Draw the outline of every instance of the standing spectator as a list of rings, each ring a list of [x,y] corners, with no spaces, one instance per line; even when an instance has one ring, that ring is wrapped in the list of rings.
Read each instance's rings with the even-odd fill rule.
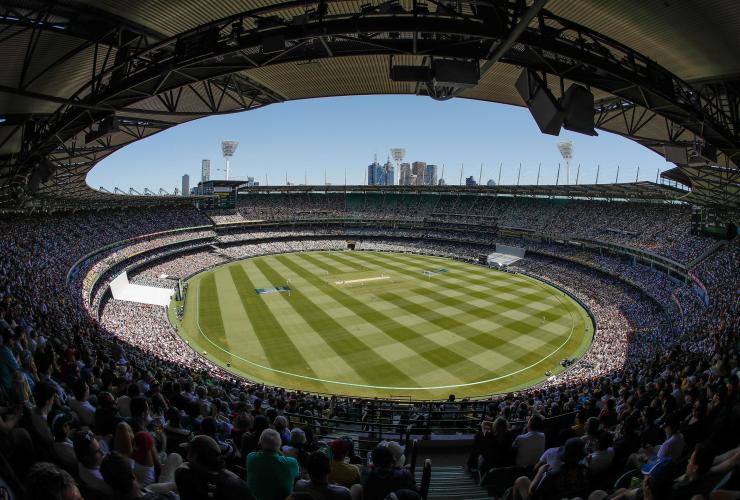
[[[261,451],[252,452],[248,455],[246,463],[247,469],[247,484],[259,500],[281,500],[292,493],[295,481],[299,476],[299,466],[297,460],[291,457],[286,457],[280,454],[281,439],[279,434],[274,429],[267,429],[262,432],[259,441]]]

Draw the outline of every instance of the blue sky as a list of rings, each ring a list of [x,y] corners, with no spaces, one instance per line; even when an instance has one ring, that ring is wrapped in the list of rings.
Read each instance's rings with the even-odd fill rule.
[[[634,181],[639,167],[639,179],[655,181],[656,173],[671,167],[662,157],[624,138],[599,131],[599,137],[590,137],[565,131],[558,137],[541,134],[526,108],[462,99],[439,102],[425,96],[357,96],[291,101],[244,113],[210,117],[177,126],[124,148],[98,164],[86,179],[92,187],[151,189],[155,191],[162,187],[171,192],[185,173],[190,174],[192,186],[200,179],[201,159],[211,158],[212,178],[223,178],[223,161],[220,150],[220,140],[235,140],[241,142],[232,161],[232,179],[252,176],[261,183],[285,184],[286,173],[290,182],[316,184],[323,183],[325,170],[328,182],[342,185],[346,171],[348,184],[364,183],[366,168],[376,153],[383,162],[392,147],[406,148],[406,161],[424,161],[445,166],[445,178],[449,184],[459,183],[461,164],[464,178],[472,174],[477,180],[483,163],[483,182],[490,178],[498,180],[499,165],[502,164],[501,184],[516,184],[521,161],[521,184],[535,183],[539,162],[541,166],[540,184],[555,184],[560,158],[556,145],[561,140],[573,140],[575,147],[570,183],[575,183],[576,165],[581,164],[579,183],[593,183],[600,164],[599,182],[615,182],[619,164],[619,182]],[[562,167],[560,183],[566,178]]]

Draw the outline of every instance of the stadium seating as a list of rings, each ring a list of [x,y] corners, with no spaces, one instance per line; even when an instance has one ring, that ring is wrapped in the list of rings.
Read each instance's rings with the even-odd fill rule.
[[[613,492],[622,473],[675,452],[666,480],[679,499],[691,492],[707,495],[724,478],[723,489],[737,490],[740,392],[738,334],[740,330],[740,241],[719,244],[707,238],[689,236],[689,214],[684,206],[602,202],[397,196],[360,198],[314,194],[259,196],[231,213],[157,208],[19,216],[2,219],[0,278],[1,382],[0,477],[18,499],[41,482],[65,485],[79,484],[85,498],[111,497],[117,461],[130,461],[138,483],[158,492],[182,492],[183,476],[175,472],[180,461],[189,456],[203,459],[203,474],[224,487],[246,490],[246,455],[255,451],[265,428],[279,429],[285,456],[295,457],[306,480],[313,451],[341,450],[348,464],[367,465],[368,453],[382,442],[396,441],[410,449],[415,438],[430,443],[442,437],[467,439],[460,463],[473,471],[469,484],[486,475],[485,488],[498,493],[525,483],[514,476],[535,476],[536,470],[523,468],[510,475],[517,451],[510,444],[523,442],[529,417],[543,418],[545,441],[536,454],[540,462],[564,460],[566,447],[587,465],[585,490]],[[159,307],[111,300],[107,284],[124,269],[133,283],[172,287],[161,275],[184,277],[234,259],[273,253],[344,248],[351,238],[361,250],[416,252],[474,261],[497,243],[523,245],[528,256],[512,268],[568,289],[588,306],[598,325],[590,351],[565,371],[527,390],[463,401],[383,401],[293,392],[249,382],[217,367],[185,345]],[[623,256],[563,243],[566,236],[648,251],[680,263],[687,276],[667,275],[656,267],[625,260]],[[446,469],[425,463],[417,495],[435,497],[434,471]],[[495,228],[515,228],[538,235],[520,239],[497,233]],[[681,436],[668,443],[664,427]],[[270,220],[281,224],[243,224],[251,220]],[[569,440],[574,437],[583,442],[582,451]],[[491,421],[496,435],[480,424]],[[359,472],[349,484],[364,480]],[[616,486],[631,486],[627,478]]]

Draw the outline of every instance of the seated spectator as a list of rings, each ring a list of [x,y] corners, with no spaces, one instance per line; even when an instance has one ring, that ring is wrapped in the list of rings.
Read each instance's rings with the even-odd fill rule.
[[[281,450],[286,457],[294,457],[302,467],[306,467],[308,462],[309,453],[306,449],[308,445],[307,437],[305,432],[302,428],[296,427],[290,432],[291,436],[291,444],[289,445],[282,446]]]
[[[405,457],[403,447],[398,443],[394,441],[383,441],[379,443],[379,446],[384,446],[388,448],[391,452],[393,457],[393,467],[399,468],[404,467],[405,463]]]
[[[31,467],[25,481],[26,498],[30,500],[60,499],[61,500],[84,500],[80,493],[77,484],[70,474],[64,470],[50,463],[44,462],[38,462]]]
[[[104,436],[112,435],[115,431],[117,424],[123,420],[123,416],[119,412],[116,402],[111,392],[103,391],[98,394],[96,411],[94,415],[94,429],[97,434]]]
[[[309,493],[314,500],[352,500],[349,488],[343,486],[329,483],[329,475],[331,468],[330,460],[325,454],[320,451],[316,451],[310,455],[307,469],[310,479],[308,480],[298,480],[295,486],[295,492],[302,492]]]
[[[607,431],[601,431],[596,445],[597,449],[589,454],[586,461],[588,465],[591,476],[596,476],[608,470],[611,466],[613,462],[615,453],[612,446],[613,442],[613,437],[611,433]]]
[[[78,462],[78,476],[84,487],[96,494],[104,497],[108,497],[112,496],[112,490],[109,485],[105,482],[100,471],[100,467],[104,454],[97,439],[90,431],[77,431],[72,438],[74,449]]]
[[[677,415],[672,414],[667,416],[663,424],[666,440],[658,447],[651,447],[643,448],[636,454],[631,457],[629,461],[633,466],[640,466],[658,459],[669,458],[673,460],[678,460],[683,452],[684,448],[684,440],[680,430],[680,421]]]
[[[405,469],[394,467],[394,459],[392,451],[386,446],[378,446],[372,450],[372,464],[368,466],[364,472],[362,482],[363,500],[383,500],[391,493],[395,492],[402,489],[415,489],[414,481],[409,471]]]
[[[329,480],[334,483],[347,487],[360,483],[360,473],[358,467],[346,461],[348,455],[351,450],[352,444],[348,439],[336,439],[331,442],[330,446],[333,454],[333,458],[330,465],[331,469],[329,476]]]
[[[218,500],[254,500],[254,496],[249,488],[247,483],[231,472],[225,469],[219,445],[210,437],[201,435],[194,438],[192,442],[187,446],[187,461],[176,470],[175,477],[177,488],[182,500],[198,500],[206,498],[212,498]]]
[[[247,476],[247,483],[251,491],[261,500],[281,500],[292,493],[295,481],[299,476],[300,470],[296,458],[283,456],[280,452],[281,439],[279,434],[274,429],[265,429],[262,433],[259,440],[260,451],[253,452],[248,455],[246,460]]]
[[[484,441],[483,445],[481,469],[484,471],[493,468],[506,467],[514,465],[514,454],[513,445],[514,437],[509,427],[508,421],[504,417],[499,417],[493,422],[491,434]]]
[[[515,455],[515,465],[522,468],[532,467],[543,454],[545,447],[544,420],[540,415],[534,415],[529,418],[526,433],[521,434],[515,438],[512,446],[516,450]]]
[[[539,468],[533,480],[523,476],[516,480],[513,488],[515,497],[524,500],[558,500],[564,498],[582,497],[586,498],[589,492],[588,485],[588,469],[581,463],[586,454],[583,440],[579,438],[570,438],[564,446],[560,465],[552,468],[546,464]]]
[[[178,408],[171,406],[165,411],[165,417],[167,422],[164,428],[164,433],[166,440],[167,449],[165,451],[169,453],[176,452],[180,452],[180,445],[188,443],[190,439],[191,434],[189,430],[185,429],[181,426],[181,416]]]
[[[75,455],[73,444],[69,436],[71,431],[70,424],[73,418],[68,414],[60,412],[52,419],[52,431],[54,438],[54,443],[53,448],[55,457],[58,462],[66,471],[74,473],[77,467],[77,459]]]
[[[53,388],[45,382],[41,382],[34,385],[32,391],[35,404],[30,413],[30,430],[35,443],[42,448],[50,450],[53,448],[54,440],[48,424],[48,418],[56,399],[56,394]]]
[[[104,458],[100,466],[100,471],[105,481],[113,491],[113,498],[116,500],[124,500],[140,498],[147,500],[173,500],[178,498],[176,494],[172,493],[156,493],[142,488],[131,468],[129,459],[117,452],[113,451]]]
[[[90,394],[88,384],[84,379],[80,378],[75,381],[72,387],[74,395],[74,399],[69,399],[68,402],[69,407],[74,411],[82,425],[92,428],[95,420],[95,408],[88,400]]]
[[[723,474],[711,471],[714,459],[714,453],[711,445],[707,440],[697,444],[689,459],[685,473],[674,481],[672,496],[673,500],[688,500],[696,495],[700,495],[707,499],[714,486],[719,482]]]

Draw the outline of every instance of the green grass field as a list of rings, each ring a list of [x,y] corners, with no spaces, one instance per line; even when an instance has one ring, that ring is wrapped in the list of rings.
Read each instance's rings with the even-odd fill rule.
[[[404,254],[348,251],[344,252],[310,252],[265,256],[231,263],[190,278],[184,317],[181,324],[171,317],[183,338],[214,362],[252,380],[304,391],[362,396],[422,399],[446,399],[449,394],[474,397],[524,388],[545,379],[545,371],[560,372],[559,360],[583,354],[592,340],[593,326],[585,310],[570,297],[538,280],[441,258]],[[260,294],[256,290],[288,286],[291,290]],[[427,271],[441,271],[429,277]]]

